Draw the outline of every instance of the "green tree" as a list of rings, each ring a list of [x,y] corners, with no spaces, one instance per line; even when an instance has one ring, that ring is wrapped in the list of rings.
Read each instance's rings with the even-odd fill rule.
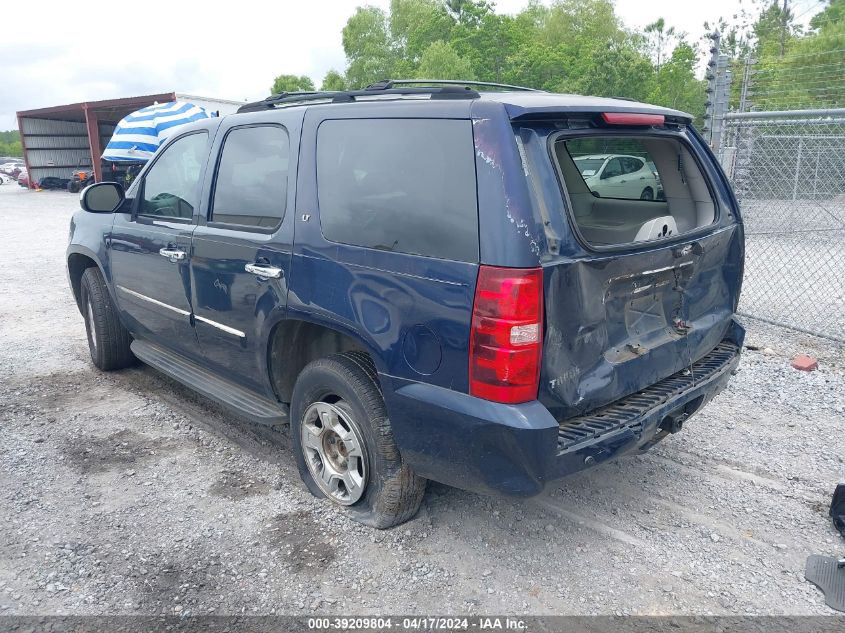
[[[23,155],[22,146],[18,129],[0,132],[0,156],[13,157],[22,157]]]
[[[753,93],[752,101],[759,109],[786,109],[840,107],[845,106],[845,86],[842,81],[842,70],[845,65],[845,20],[832,13],[833,18],[823,22],[817,21],[817,31],[793,39],[786,55],[782,57],[776,54],[761,57],[755,67],[752,86]]]
[[[345,77],[336,70],[330,69],[326,74],[321,84],[321,90],[328,91],[339,91],[347,89],[347,83]]]
[[[285,92],[312,91],[315,89],[313,81],[306,75],[299,76],[288,74],[283,74],[276,77],[271,88],[271,94],[279,94]]]
[[[695,77],[695,71],[698,55],[694,47],[682,40],[674,48],[670,57],[656,72],[652,93],[648,95],[648,100],[655,103],[690,113],[700,122],[703,120],[706,82]]]
[[[464,25],[457,25],[453,30],[452,44],[459,55],[470,63],[473,77],[482,81],[502,82],[507,81],[513,73],[513,64],[519,52],[520,40],[515,18],[510,16],[488,13],[481,18],[477,27],[471,28]]]
[[[389,23],[390,38],[395,52],[404,61],[413,65],[417,64],[427,48],[436,41],[450,41],[454,21],[441,0],[391,0]]]
[[[513,82],[554,91],[640,98],[649,92],[649,83],[654,71],[648,58],[642,51],[642,37],[625,30],[609,0],[560,0],[549,7],[531,3],[523,14],[517,16],[517,27],[523,33],[516,38],[518,42],[517,51],[513,56],[514,74],[511,78]]]
[[[493,12],[493,6],[484,0],[446,0],[445,5],[449,12],[454,18],[457,23],[469,27],[478,27],[485,16]]]
[[[650,51],[654,58],[656,69],[659,73],[661,66],[666,54],[667,49],[674,48],[673,41],[682,38],[684,34],[677,34],[674,27],[666,27],[664,18],[660,17],[654,22],[646,26],[644,30]]]
[[[342,42],[348,65],[345,73],[350,87],[361,88],[373,82],[391,77],[396,63],[396,56],[391,39],[387,14],[377,7],[366,6],[357,8],[344,27],[342,33]]]
[[[526,6],[515,15],[498,14],[489,0],[391,0],[388,11],[372,6],[358,7],[343,28],[343,45],[347,60],[347,69],[324,79],[324,86],[360,87],[388,77],[463,78],[525,85],[552,91],[627,97],[650,101],[702,116],[705,83],[699,75],[701,51],[660,17],[640,31],[627,29],[615,12],[613,0],[554,0],[548,5],[541,0],[527,0]],[[819,95],[830,95],[834,84],[819,86],[817,74],[800,72],[791,60],[800,52],[832,72],[845,60],[840,51],[845,48],[845,0],[831,0],[828,7],[811,21],[812,32],[804,34],[787,2],[780,0],[744,0],[732,16],[704,25],[721,33],[720,53],[729,55],[733,75],[732,104],[738,103],[744,59],[752,53],[760,59],[754,84],[786,99],[808,99],[816,93],[815,104],[824,101]]]
[[[762,11],[753,26],[753,33],[756,40],[756,54],[760,56],[773,55],[784,56],[793,40],[800,32],[800,26],[796,25],[794,14],[785,1],[781,7],[779,0],[772,0],[770,4]]]
[[[845,0],[830,0],[828,6],[822,11],[814,16],[810,21],[810,28],[817,31],[845,22]]]
[[[417,73],[419,78],[440,79],[473,79],[471,66],[468,61],[459,56],[450,43],[438,41],[431,44],[423,53]]]

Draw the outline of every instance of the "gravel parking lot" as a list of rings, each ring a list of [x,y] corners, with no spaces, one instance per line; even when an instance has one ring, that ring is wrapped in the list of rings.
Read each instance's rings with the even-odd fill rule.
[[[845,473],[845,360],[838,344],[750,322],[748,343],[772,350],[748,351],[730,387],[684,428],[645,456],[625,459],[560,482],[541,497],[523,501],[489,498],[431,483],[417,519],[383,533],[358,525],[308,494],[300,483],[285,432],[249,426],[145,366],[110,374],[98,373],[89,361],[83,323],[66,285],[64,255],[69,217],[77,205],[76,195],[0,186],[0,499],[0,614],[406,613],[659,614],[832,614],[817,589],[802,579],[807,555],[843,553],[845,545],[826,517],[833,486]],[[800,350],[819,357],[820,370],[808,374],[791,369],[789,359]]]

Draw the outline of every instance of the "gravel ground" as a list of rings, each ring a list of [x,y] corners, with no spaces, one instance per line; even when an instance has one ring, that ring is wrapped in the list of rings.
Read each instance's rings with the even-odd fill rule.
[[[237,421],[212,404],[144,366],[104,375],[90,364],[82,322],[67,287],[63,261],[69,217],[77,203],[74,195],[1,187],[0,218],[4,243],[0,258],[0,613],[17,614],[459,613],[608,614],[831,614],[818,590],[803,580],[804,561],[812,553],[837,554],[845,547],[826,515],[833,485],[845,475],[845,365],[842,345],[750,322],[749,343],[771,351],[748,351],[730,387],[684,428],[644,456],[624,459],[559,482],[541,497],[524,501],[490,498],[431,483],[416,520],[383,533],[358,525],[308,494],[299,481],[286,435]],[[821,369],[809,374],[790,369],[789,359],[800,350],[818,356]]]

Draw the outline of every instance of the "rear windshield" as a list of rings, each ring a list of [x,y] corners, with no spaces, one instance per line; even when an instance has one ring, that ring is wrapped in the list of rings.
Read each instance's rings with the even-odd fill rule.
[[[582,236],[590,244],[598,247],[666,239],[712,224],[715,220],[716,207],[703,174],[686,146],[679,140],[662,136],[589,136],[567,137],[560,136],[553,143],[553,154],[569,197],[574,220]]]

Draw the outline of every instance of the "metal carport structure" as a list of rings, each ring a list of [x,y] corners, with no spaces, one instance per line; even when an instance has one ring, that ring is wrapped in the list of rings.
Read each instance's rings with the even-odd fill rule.
[[[72,104],[17,112],[18,124],[26,167],[30,177],[30,182],[36,182],[47,176],[69,178],[73,171],[81,167],[93,168],[96,181],[102,181],[103,175],[100,157],[119,120],[132,112],[157,102],[162,103],[175,100],[175,92]]]
[[[72,172],[82,167],[93,168],[97,183],[103,180],[102,152],[112,135],[116,125],[122,118],[143,107],[176,100],[185,100],[223,115],[235,112],[242,102],[200,97],[173,92],[86,102],[20,111],[16,113],[26,167],[32,183],[49,176],[70,179]]]

